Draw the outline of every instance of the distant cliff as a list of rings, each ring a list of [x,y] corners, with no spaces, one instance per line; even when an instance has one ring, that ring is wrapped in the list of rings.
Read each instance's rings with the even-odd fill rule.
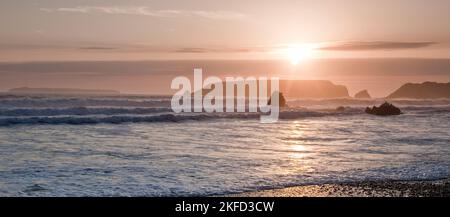
[[[336,85],[329,81],[323,80],[280,80],[280,90],[286,97],[299,98],[342,98],[349,97],[348,89],[342,85]]]
[[[404,98],[425,99],[448,98],[450,98],[450,83],[425,82],[420,84],[416,83],[409,83],[405,84],[388,96],[386,98]]]
[[[11,89],[8,91],[9,93],[24,94],[57,94],[66,95],[64,94],[75,95],[81,94],[90,95],[107,95],[120,94],[120,92],[113,90],[105,90],[83,89],[61,88],[34,88],[23,87],[19,88],[15,88]]]
[[[345,98],[350,96],[346,87],[342,85],[336,85],[329,81],[323,80],[279,80],[279,86],[280,92],[285,96],[291,98]],[[203,95],[209,94],[210,89],[203,89]],[[223,81],[223,92],[225,96],[226,83]],[[268,81],[268,91],[270,91],[270,81]],[[248,86],[246,86],[246,96],[248,96]],[[235,86],[235,95],[237,90]]]

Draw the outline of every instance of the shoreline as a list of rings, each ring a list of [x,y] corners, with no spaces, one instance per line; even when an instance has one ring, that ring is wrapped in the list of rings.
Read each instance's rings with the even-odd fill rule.
[[[263,190],[225,195],[231,197],[450,197],[450,178],[445,179],[424,181],[369,181],[353,182],[333,184],[304,185],[298,186],[275,189]]]

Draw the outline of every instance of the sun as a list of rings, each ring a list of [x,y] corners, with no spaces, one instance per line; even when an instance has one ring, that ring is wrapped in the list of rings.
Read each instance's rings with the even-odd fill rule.
[[[311,45],[306,44],[302,44],[300,45],[291,45],[281,51],[284,56],[294,65],[296,65],[301,62],[311,58],[313,57],[315,51],[315,47]]]

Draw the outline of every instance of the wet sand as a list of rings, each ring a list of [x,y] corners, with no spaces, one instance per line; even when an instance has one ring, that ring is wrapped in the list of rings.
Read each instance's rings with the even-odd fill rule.
[[[425,181],[373,181],[348,183],[332,184],[310,185],[290,187],[279,189],[265,190],[228,195],[230,196],[243,197],[450,197],[450,179],[443,179],[445,180]]]

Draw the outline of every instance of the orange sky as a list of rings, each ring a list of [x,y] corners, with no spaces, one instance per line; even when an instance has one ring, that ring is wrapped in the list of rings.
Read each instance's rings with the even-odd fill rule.
[[[228,73],[246,73],[250,70],[255,74],[274,73],[282,78],[297,79],[322,79],[349,86],[351,94],[366,87],[376,96],[383,96],[406,82],[437,81],[444,82],[450,81],[450,1],[446,0],[284,0],[273,1],[265,0],[185,0],[181,1],[169,0],[39,0],[35,1],[15,0],[1,0],[0,8],[0,91],[20,86],[41,87],[104,88],[136,93],[163,93],[174,76],[189,75],[194,67],[201,67],[221,77]],[[135,62],[116,62],[135,60],[193,60],[188,63],[163,62],[140,65]],[[238,63],[218,62],[211,65],[199,60],[268,60],[268,62],[242,62]],[[82,61],[74,64],[58,63],[58,61]],[[45,61],[37,66],[34,61]],[[175,67],[165,72],[164,67]],[[270,62],[279,59],[282,64]],[[89,63],[98,60],[109,61]],[[338,64],[333,59],[340,59]]]
[[[0,2],[0,61],[69,60],[121,60],[164,59],[277,59],[286,57],[280,50],[290,46],[312,44],[317,48],[312,58],[424,57],[429,58],[450,58],[450,28],[448,24],[450,17],[450,1],[444,0],[423,1],[419,0],[324,0],[320,1],[290,0],[273,1],[257,0],[206,1],[196,0],[173,1],[117,0],[56,0],[22,1],[8,0]]]

